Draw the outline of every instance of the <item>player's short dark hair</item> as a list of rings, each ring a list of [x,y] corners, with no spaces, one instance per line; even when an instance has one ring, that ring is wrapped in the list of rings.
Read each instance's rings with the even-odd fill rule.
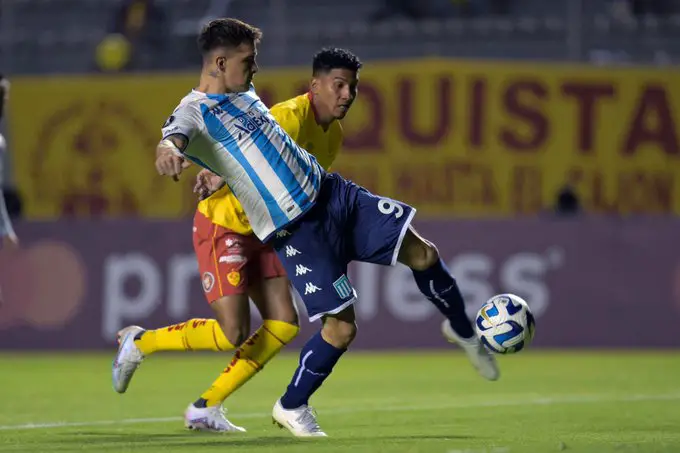
[[[334,69],[346,69],[354,72],[358,72],[362,66],[360,59],[350,51],[342,48],[324,48],[315,55],[313,59],[313,75],[315,76],[321,73],[326,73]]]
[[[198,37],[197,41],[199,49],[202,55],[206,55],[212,51],[219,48],[235,48],[244,43],[256,43],[260,41],[262,37],[262,31],[256,27],[234,18],[224,18],[213,20],[207,23],[202,29]]]

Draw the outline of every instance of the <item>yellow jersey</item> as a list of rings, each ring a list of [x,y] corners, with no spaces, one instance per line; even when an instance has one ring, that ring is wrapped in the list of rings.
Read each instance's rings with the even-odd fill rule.
[[[326,131],[317,123],[310,92],[276,104],[270,110],[271,114],[292,139],[300,146],[315,156],[320,165],[328,170],[335,159],[340,149],[342,141],[342,127],[338,121],[332,122]],[[229,229],[239,234],[248,235],[253,233],[247,217],[240,203],[226,184],[225,186],[207,198],[199,202],[197,209],[215,224]]]

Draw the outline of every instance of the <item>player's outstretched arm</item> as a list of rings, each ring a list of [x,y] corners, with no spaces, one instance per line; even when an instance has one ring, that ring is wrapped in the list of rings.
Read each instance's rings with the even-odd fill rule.
[[[156,149],[156,160],[155,165],[157,170],[160,175],[170,176],[174,181],[178,181],[180,175],[184,169],[189,167],[192,164],[184,158],[182,154],[188,143],[187,138],[181,134],[174,134],[167,137],[160,142]]]

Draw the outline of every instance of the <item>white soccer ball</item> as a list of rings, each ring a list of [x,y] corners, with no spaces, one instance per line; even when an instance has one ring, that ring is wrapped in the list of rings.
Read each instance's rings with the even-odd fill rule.
[[[484,306],[478,311],[475,321],[475,328],[480,340],[490,351],[500,354],[516,353],[529,345],[534,336],[535,324],[534,318],[527,303],[517,295],[511,294],[499,294],[488,300]]]

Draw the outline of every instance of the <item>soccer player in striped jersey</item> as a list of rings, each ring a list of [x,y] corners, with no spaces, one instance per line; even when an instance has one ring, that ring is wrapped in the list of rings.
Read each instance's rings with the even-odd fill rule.
[[[201,350],[226,351],[238,348],[231,362],[205,393],[185,411],[185,425],[192,429],[227,432],[243,430],[227,420],[221,407],[224,400],[251,378],[288,343],[296,336],[299,329],[297,315],[283,268],[271,245],[264,244],[255,236],[242,206],[221,178],[206,169],[198,174],[196,191],[203,195],[194,217],[193,240],[206,299],[215,313],[215,319],[191,319],[183,323],[152,330],[145,330],[137,326],[129,326],[119,331],[120,351],[113,374],[114,389],[121,393],[125,392],[135,371],[143,359],[156,352],[167,351],[194,351]],[[271,108],[271,115],[294,141],[313,151],[321,166],[328,169],[336,158],[342,144],[342,128],[338,120],[342,119],[351,105],[350,92],[356,88],[361,63],[355,55],[343,49],[332,48],[320,50],[313,58],[311,84],[307,93],[277,104]],[[263,325],[246,340],[250,330],[249,297],[253,300],[263,318]]]
[[[322,320],[322,328],[302,348],[299,365],[284,395],[275,403],[272,414],[274,421],[300,437],[325,436],[308,401],[329,375],[356,335],[354,304],[357,296],[346,274],[351,260],[390,265],[399,262],[411,268],[416,283],[423,295],[446,316],[442,328],[446,339],[459,343],[481,375],[490,380],[498,379],[499,372],[493,356],[481,345],[465,312],[464,301],[457,285],[432,243],[421,237],[411,225],[416,209],[399,201],[375,195],[333,173],[326,172],[312,155],[295,143],[276,121],[257,95],[251,81],[257,69],[256,56],[261,33],[258,29],[235,19],[218,19],[207,24],[201,33],[203,67],[198,87],[183,99],[173,114],[174,118],[163,130],[163,138],[156,149],[156,167],[159,173],[177,179],[181,174],[187,159],[221,176],[242,205],[256,236],[275,249],[289,278],[302,297],[311,321]],[[300,266],[309,270],[304,273],[295,271]],[[354,99],[356,91],[348,93]]]

